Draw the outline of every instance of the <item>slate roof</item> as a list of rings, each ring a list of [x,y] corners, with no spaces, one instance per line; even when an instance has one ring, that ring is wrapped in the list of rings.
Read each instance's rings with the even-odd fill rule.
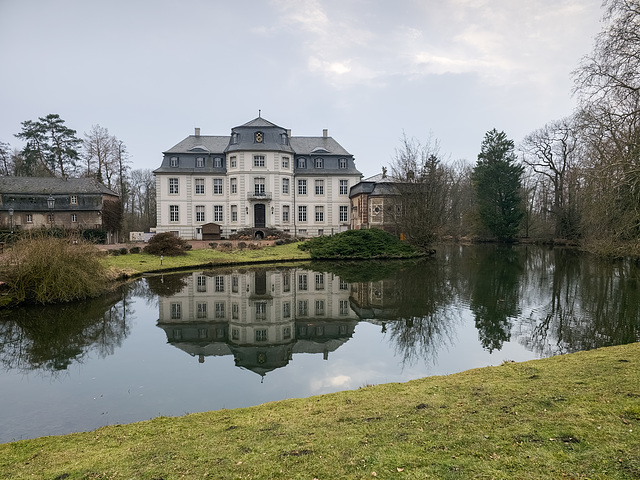
[[[240,126],[241,127],[254,127],[261,128],[270,127],[274,127],[282,129],[283,128],[276,125],[261,117],[258,117]]]
[[[52,194],[98,194],[118,196],[118,194],[108,188],[95,180],[90,178],[70,178],[66,179],[50,177],[0,177],[0,194],[43,194],[47,195]]]
[[[331,137],[291,137],[290,143],[297,156],[298,155],[314,156],[331,155],[351,156],[342,146]],[[325,151],[319,151],[318,149],[321,149]]]
[[[199,136],[191,135],[186,138],[165,152],[165,154],[178,153],[205,153],[218,154],[223,156],[226,148],[228,145],[230,140],[230,136]]]

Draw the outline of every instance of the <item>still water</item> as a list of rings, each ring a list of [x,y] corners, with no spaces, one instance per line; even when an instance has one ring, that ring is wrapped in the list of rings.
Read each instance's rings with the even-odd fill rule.
[[[400,382],[431,375],[444,375],[510,360],[520,361],[640,340],[640,268],[633,262],[609,262],[570,250],[521,246],[509,247],[476,245],[443,247],[434,258],[418,261],[341,264],[320,263],[291,267],[231,268],[149,277],[134,282],[113,295],[88,302],[45,308],[22,308],[0,313],[0,442],[95,429],[101,426],[216,409],[243,407],[286,398],[303,397],[387,382]]]

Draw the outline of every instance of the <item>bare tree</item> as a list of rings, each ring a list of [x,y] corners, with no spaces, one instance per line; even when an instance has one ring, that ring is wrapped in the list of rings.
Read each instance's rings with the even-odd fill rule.
[[[567,205],[570,194],[568,181],[570,170],[575,167],[577,162],[578,140],[572,118],[565,118],[558,121],[552,122],[526,136],[522,144],[523,156],[523,162],[535,172],[546,177],[552,185],[553,195],[553,201],[551,207],[551,213],[554,220],[554,234],[556,238],[572,238],[576,236],[578,231],[578,218],[576,218],[574,205]]]
[[[398,148],[390,166],[392,176],[396,181],[395,185],[398,196],[398,207],[400,214],[396,217],[399,230],[411,244],[423,249],[428,249],[441,234],[448,214],[447,201],[451,188],[451,178],[449,169],[443,165],[439,142],[430,135],[424,145],[414,138],[409,138],[403,133],[400,148]]]

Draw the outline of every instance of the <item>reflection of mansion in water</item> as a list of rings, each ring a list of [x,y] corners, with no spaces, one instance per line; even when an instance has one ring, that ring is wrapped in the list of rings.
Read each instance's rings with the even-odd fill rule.
[[[358,319],[349,304],[350,285],[331,273],[292,268],[275,269],[271,267],[263,270],[217,272],[197,272],[186,277],[186,286],[178,293],[170,297],[159,297],[159,326],[165,330],[168,342],[203,361],[206,356],[220,356],[232,354],[237,365],[251,370],[261,375],[287,364],[295,353],[322,353],[325,358],[351,337]]]

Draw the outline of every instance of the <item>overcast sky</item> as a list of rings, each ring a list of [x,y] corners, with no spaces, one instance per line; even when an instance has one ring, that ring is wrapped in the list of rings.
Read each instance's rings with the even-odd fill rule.
[[[503,131],[517,143],[528,133],[573,111],[571,72],[592,48],[594,38],[601,28],[601,0],[179,0],[0,0],[0,140],[22,149],[22,143],[13,136],[21,130],[21,122],[57,112],[81,137],[97,123],[126,144],[134,169],[159,167],[163,153],[199,127],[205,135],[229,135],[231,128],[256,118],[261,108],[262,117],[299,135],[321,135],[323,128],[356,158],[356,165],[365,176],[374,175],[390,163],[403,132],[424,142],[431,134],[440,141],[442,153],[475,163],[484,134],[493,127]]]

